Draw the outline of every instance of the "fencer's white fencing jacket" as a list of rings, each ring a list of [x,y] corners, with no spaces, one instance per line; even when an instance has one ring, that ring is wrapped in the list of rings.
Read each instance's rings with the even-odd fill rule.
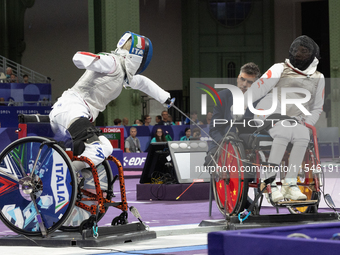
[[[78,52],[73,56],[73,61],[76,66],[81,69],[86,69],[85,72],[71,89],[71,90],[76,92],[84,101],[89,108],[92,116],[92,119],[95,120],[99,113],[105,110],[107,104],[118,97],[121,92],[124,85],[141,91],[152,97],[161,103],[164,103],[170,96],[170,94],[162,89],[155,83],[153,81],[142,75],[134,75],[128,83],[126,83],[126,72],[124,64],[124,57],[114,54],[108,54],[98,55],[86,52]]]
[[[319,61],[315,58],[311,65],[306,70],[302,71],[293,67],[290,63],[288,59],[283,63],[274,64],[261,78],[253,83],[251,87],[252,101],[254,102],[271,93],[273,88],[278,88],[278,101],[281,97],[281,89],[283,88],[296,87],[303,88],[309,91],[311,95],[310,100],[302,105],[312,114],[310,115],[304,115],[299,108],[294,105],[287,105],[286,115],[293,117],[302,117],[306,123],[313,125],[317,122],[323,109],[324,99],[324,92],[325,82],[324,75],[316,70]],[[297,93],[292,92],[287,94],[287,98],[301,98],[301,96]],[[247,107],[248,95],[250,92],[249,90],[244,94],[245,100],[245,108]],[[269,110],[271,105],[267,106]]]

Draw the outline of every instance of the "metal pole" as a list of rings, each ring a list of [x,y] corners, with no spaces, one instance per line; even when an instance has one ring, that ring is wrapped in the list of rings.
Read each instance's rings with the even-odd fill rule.
[[[7,0],[4,0],[4,49],[5,57],[7,57],[9,56],[9,52],[8,29],[7,11]],[[6,67],[8,66],[4,66],[4,70],[5,68]]]

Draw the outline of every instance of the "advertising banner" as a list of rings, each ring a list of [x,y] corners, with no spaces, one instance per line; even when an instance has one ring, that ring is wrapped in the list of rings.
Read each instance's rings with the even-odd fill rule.
[[[124,170],[125,168],[130,169],[142,169],[144,168],[145,160],[146,162],[147,153],[124,153],[123,166]]]

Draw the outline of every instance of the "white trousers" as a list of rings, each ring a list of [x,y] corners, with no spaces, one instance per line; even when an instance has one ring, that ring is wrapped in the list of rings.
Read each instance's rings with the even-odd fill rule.
[[[285,182],[295,184],[306,149],[310,140],[309,129],[303,125],[294,123],[290,123],[289,121],[279,121],[268,131],[273,140],[271,151],[269,156],[268,163],[273,163],[279,165],[281,162],[289,142],[293,144],[292,150],[290,154],[288,166],[284,169],[280,168],[280,170],[286,171]],[[256,108],[259,109],[269,109],[272,104],[272,99],[270,96],[266,96],[265,98],[260,101]],[[266,119],[269,115],[256,115],[255,119],[257,118],[262,120]],[[266,174],[266,179],[276,174],[276,171],[274,171]],[[274,113],[278,113],[281,114],[280,104],[279,104]]]
[[[69,90],[64,92],[61,98],[55,103],[51,112],[49,116],[52,129],[54,133],[58,133],[64,135],[69,135],[67,130],[74,121],[81,117],[84,117],[90,119],[91,115],[89,109],[85,103],[75,92]],[[99,136],[99,141],[96,141],[90,144],[85,143],[85,151],[79,156],[85,156],[92,160],[95,165],[97,165],[104,161],[104,159],[111,155],[113,148],[110,142],[107,138],[103,136]],[[74,165],[77,165],[76,170],[79,170],[86,167],[89,167],[87,163],[81,162]]]

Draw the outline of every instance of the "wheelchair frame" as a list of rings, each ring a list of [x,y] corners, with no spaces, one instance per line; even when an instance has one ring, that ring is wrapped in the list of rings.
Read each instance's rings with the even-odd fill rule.
[[[219,210],[226,218],[233,215],[237,215],[244,212],[244,210],[247,206],[248,191],[249,187],[255,189],[255,203],[251,210],[253,214],[259,215],[263,199],[262,193],[268,193],[272,205],[276,207],[286,207],[292,214],[301,213],[316,213],[321,196],[320,191],[320,178],[319,174],[320,166],[320,161],[316,130],[314,126],[306,124],[306,127],[312,130],[313,142],[308,145],[303,162],[303,166],[308,165],[305,163],[311,164],[307,171],[303,170],[304,176],[298,175],[298,185],[300,189],[307,197],[307,201],[290,201],[286,200],[281,202],[275,203],[271,200],[271,191],[269,183],[265,183],[261,182],[260,173],[260,168],[268,160],[261,148],[244,148],[244,140],[240,139],[235,133],[228,134],[222,142],[214,157],[215,165],[220,168],[224,166],[227,167],[225,171],[216,172],[211,174],[211,180],[212,188],[217,206]],[[246,166],[255,166],[257,173],[249,175],[239,170]],[[286,151],[284,156],[282,162],[288,162],[289,152]],[[283,185],[280,181],[276,185]],[[232,172],[233,168],[238,170]],[[211,203],[210,205],[210,213],[211,211]],[[260,199],[259,203],[256,202]]]
[[[112,156],[110,156],[106,159],[114,162],[117,166],[121,198],[120,202],[110,201],[113,196],[113,184],[117,177],[112,178],[112,174],[107,176],[108,185],[107,190],[103,191],[101,188],[100,181],[96,166],[89,158],[81,156],[73,156],[72,151],[65,151],[59,146],[57,142],[47,138],[37,137],[27,137],[27,125],[20,122],[18,132],[19,139],[7,146],[5,150],[1,153],[1,163],[10,162],[9,158],[17,164],[16,169],[23,178],[13,177],[0,167],[0,172],[5,182],[11,182],[13,189],[9,189],[6,194],[14,192],[12,196],[18,196],[18,190],[23,197],[23,192],[31,197],[31,202],[35,205],[30,207],[32,212],[39,224],[37,224],[30,229],[26,229],[25,226],[19,227],[17,221],[12,223],[12,217],[6,216],[2,211],[6,206],[7,201],[2,206],[0,214],[1,220],[11,229],[17,233],[32,236],[40,236],[45,237],[59,228],[65,231],[79,231],[81,232],[87,228],[93,228],[94,236],[97,235],[96,230],[98,222],[103,216],[111,205],[122,211],[120,215],[116,217],[112,220],[112,225],[116,225],[127,224],[128,210],[128,206],[126,196],[123,168],[119,160]],[[57,153],[62,157],[67,166],[67,170],[68,182],[66,182],[66,176],[63,184],[71,186],[70,202],[72,203],[65,212],[66,216],[59,217],[49,228],[45,227],[43,218],[50,217],[43,215],[39,198],[40,194],[36,195],[37,178],[41,188],[38,192],[42,193],[44,184],[40,178],[36,177],[36,166],[43,163],[39,162],[43,150],[51,150],[50,154]],[[95,190],[88,190],[78,186],[75,172],[72,168],[71,160],[84,161],[90,166],[92,173],[94,182]],[[79,226],[61,226],[72,213],[74,205],[86,211],[91,213],[90,217],[82,222]],[[34,166],[30,168],[27,162],[23,163],[25,160],[21,158],[30,153],[35,142],[35,147],[39,147],[39,152],[35,155]],[[18,150],[17,146],[23,151],[16,155],[14,161],[12,155]],[[85,203],[89,201],[94,202],[90,206]],[[25,139],[31,143],[26,147]],[[21,213],[27,213],[27,206]],[[13,179],[17,180],[17,183],[13,182]],[[107,166],[111,172],[109,164]],[[47,160],[44,159],[44,165]],[[26,182],[21,180],[25,178]],[[104,192],[107,193],[105,198]]]

